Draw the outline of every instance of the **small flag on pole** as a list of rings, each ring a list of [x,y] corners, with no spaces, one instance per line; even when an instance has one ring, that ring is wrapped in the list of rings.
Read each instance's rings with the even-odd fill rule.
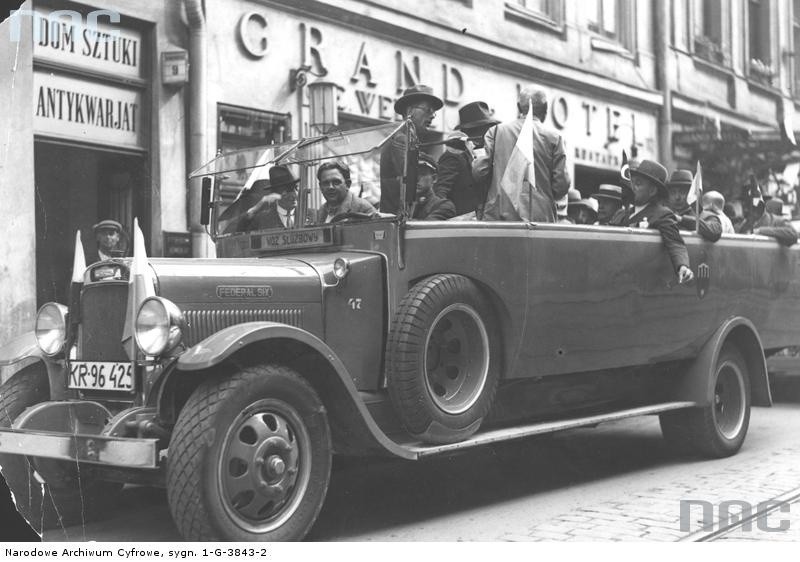
[[[695,204],[695,232],[699,232],[701,205],[701,201],[703,192],[702,171],[700,162],[698,159],[696,172],[693,179],[686,199],[688,204]]]
[[[630,168],[628,158],[625,150],[623,148],[622,155],[622,162],[620,170],[620,175],[622,179],[629,182],[631,178],[630,173]]]
[[[80,295],[83,285],[83,280],[86,269],[86,263],[84,250],[81,239],[80,229],[76,233],[72,276],[70,286],[69,301],[68,306],[70,327],[74,327],[78,325],[80,321]]]
[[[134,325],[139,307],[146,298],[155,295],[155,291],[153,274],[148,262],[143,235],[135,217],[133,232],[134,249],[128,287],[127,312],[121,341],[129,358],[134,361],[137,356],[137,347],[134,336]]]

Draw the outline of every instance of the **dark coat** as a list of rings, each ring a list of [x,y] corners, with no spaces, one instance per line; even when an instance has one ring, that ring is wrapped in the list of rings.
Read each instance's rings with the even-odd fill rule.
[[[276,205],[271,205],[268,209],[257,214],[249,221],[248,230],[257,230],[279,228],[285,228],[285,227],[278,213]]]
[[[787,219],[769,212],[764,212],[762,216],[751,226],[750,222],[746,221],[740,225],[738,232],[743,233],[754,233],[775,238],[781,244],[787,246],[791,246],[798,242],[798,233]]]
[[[401,132],[395,136],[381,149],[380,170],[381,193],[379,207],[380,212],[398,214],[401,208],[400,195],[402,178],[405,174],[406,144],[407,135]],[[411,138],[407,141],[414,147],[417,143],[417,136],[412,126],[409,130]],[[416,163],[418,151],[414,149],[410,154],[411,161]],[[413,184],[410,189],[414,189]]]
[[[637,227],[647,218],[648,228],[656,229],[660,232],[662,240],[668,251],[673,267],[676,272],[684,265],[690,267],[688,252],[679,231],[676,217],[670,209],[652,200],[647,206],[638,213],[634,214],[634,207],[622,213],[617,213],[612,219],[611,226]]]
[[[480,190],[473,184],[470,155],[465,151],[456,151],[448,148],[441,156],[438,161],[438,168],[437,179],[433,189],[437,196],[451,200],[454,204],[457,216],[474,211],[483,204],[486,194],[485,190]]]
[[[719,218],[715,214],[705,211],[701,212],[699,223],[696,217],[695,210],[690,205],[676,212],[679,228],[686,231],[697,231],[700,236],[708,241],[715,242],[721,238],[722,232],[722,225]]]
[[[453,202],[448,199],[440,197],[432,193],[429,197],[422,198],[415,202],[413,207],[412,218],[418,220],[446,220],[456,216],[456,208]]]
[[[367,201],[352,194],[352,192],[348,192],[347,196],[339,206],[333,209],[332,215],[335,216],[351,212],[373,215],[377,213],[376,209]],[[317,212],[317,223],[324,223],[329,213],[330,206],[326,202]]]

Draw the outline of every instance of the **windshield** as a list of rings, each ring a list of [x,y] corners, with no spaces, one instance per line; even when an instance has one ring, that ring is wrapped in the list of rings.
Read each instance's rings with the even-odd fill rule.
[[[216,236],[263,230],[304,228],[344,220],[366,220],[380,216],[391,216],[399,211],[400,185],[405,172],[407,145],[407,123],[390,123],[384,125],[261,147],[240,150],[221,155],[192,173],[192,177],[212,175],[216,178],[214,207],[215,219],[212,223]]]

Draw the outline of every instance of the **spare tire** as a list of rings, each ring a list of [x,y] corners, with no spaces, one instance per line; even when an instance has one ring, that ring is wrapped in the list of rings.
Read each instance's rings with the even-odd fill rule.
[[[390,396],[394,406],[409,433],[424,441],[434,443],[451,443],[463,440],[476,432],[490,408],[497,388],[500,366],[499,338],[493,311],[486,298],[472,281],[461,275],[439,274],[418,282],[402,300],[392,322],[387,351],[387,379]]]

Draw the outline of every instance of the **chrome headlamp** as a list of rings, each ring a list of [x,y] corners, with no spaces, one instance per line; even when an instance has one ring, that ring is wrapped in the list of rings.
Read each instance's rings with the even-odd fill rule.
[[[333,268],[333,273],[337,280],[341,280],[346,277],[350,270],[350,263],[347,259],[339,257],[334,261]]]
[[[61,352],[64,346],[66,339],[66,317],[68,310],[66,306],[56,303],[50,302],[43,305],[37,312],[35,327],[35,335],[39,346],[44,353],[49,356],[54,356]]]
[[[182,312],[173,302],[161,297],[149,297],[142,303],[137,314],[134,333],[139,348],[147,355],[156,356],[172,350],[181,342],[183,331],[186,325]]]

